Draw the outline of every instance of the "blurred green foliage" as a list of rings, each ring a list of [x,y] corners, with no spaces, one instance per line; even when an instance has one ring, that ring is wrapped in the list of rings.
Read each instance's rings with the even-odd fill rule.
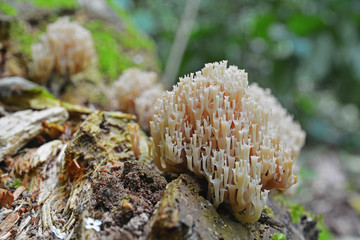
[[[122,70],[128,68],[132,66],[132,61],[128,57],[124,57],[122,53],[122,49],[120,49],[120,45],[117,43],[116,32],[112,29],[104,25],[101,21],[95,20],[87,24],[86,27],[91,33],[93,37],[95,45],[99,60],[99,68],[101,72],[111,79],[116,79],[120,74]]]
[[[280,233],[275,233],[270,235],[271,239],[276,240],[286,240],[286,236],[284,234]]]
[[[12,5],[8,3],[3,1],[4,0],[0,0],[0,14],[2,13],[7,15],[10,16],[15,16],[19,13],[18,12]]]
[[[34,3],[35,6],[41,8],[55,9],[60,8],[74,8],[78,6],[78,4],[76,0],[15,0],[18,1],[28,1]]]
[[[25,31],[26,26],[25,26],[24,22],[17,22],[13,21],[11,25],[10,32],[10,36],[17,40],[19,47],[20,51],[30,56],[31,54],[31,45],[35,43],[36,43],[37,39],[40,38],[40,32],[38,31],[33,31],[29,34],[25,34],[26,30]]]
[[[360,124],[359,117],[360,95],[360,31],[360,2],[356,0],[295,0],[283,1],[279,0],[261,1],[257,0],[229,1],[204,0],[201,4],[197,20],[193,29],[190,40],[182,61],[179,76],[200,70],[205,63],[227,59],[231,65],[237,65],[249,72],[249,82],[258,82],[262,87],[270,88],[280,101],[296,118],[308,134],[307,144],[321,143],[344,147],[353,150],[360,149]],[[120,6],[131,13],[137,25],[154,38],[157,44],[160,58],[164,67],[180,20],[182,16],[185,2],[172,0],[165,1],[155,0],[148,1],[128,0],[113,0]]]
[[[15,178],[12,183],[6,186],[6,187],[14,189],[20,188],[18,187],[22,186],[22,181],[20,179],[16,178]]]

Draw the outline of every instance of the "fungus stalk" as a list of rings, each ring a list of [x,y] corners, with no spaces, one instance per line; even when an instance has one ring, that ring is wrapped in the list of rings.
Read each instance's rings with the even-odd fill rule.
[[[134,154],[134,155],[137,159],[140,155],[141,154],[140,149],[140,140],[139,129],[139,125],[135,123],[129,123],[128,126],[130,138],[131,144],[131,149],[133,150]]]
[[[155,166],[164,171],[181,172],[186,168],[199,176],[205,177],[208,182],[208,195],[216,208],[222,203],[227,204],[237,219],[246,222],[254,222],[258,220],[265,205],[269,190],[274,188],[284,190],[295,184],[297,180],[293,173],[293,164],[304,142],[305,134],[299,126],[271,94],[269,90],[265,90],[255,85],[248,86],[247,73],[234,66],[227,67],[227,61],[217,63],[206,64],[203,70],[180,79],[179,83],[170,91],[166,93],[156,102],[153,119],[150,125],[154,143],[153,151]]]

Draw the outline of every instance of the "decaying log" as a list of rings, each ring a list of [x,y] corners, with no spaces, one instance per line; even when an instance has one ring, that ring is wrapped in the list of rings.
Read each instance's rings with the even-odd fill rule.
[[[202,197],[199,193],[206,189],[199,184],[199,180],[187,174],[182,174],[179,178],[168,184],[158,208],[151,221],[149,239],[232,239],[272,239],[270,235],[276,233],[284,234],[288,239],[299,240],[307,239],[302,231],[302,225],[294,225],[286,208],[282,206],[271,198],[268,200],[267,211],[274,213],[271,217],[263,213],[259,221],[255,223],[242,223],[236,220],[227,209],[221,207],[216,210],[212,204]]]
[[[138,146],[132,146],[132,138],[128,127],[130,123],[136,124],[132,115],[119,113],[95,112],[88,117],[74,134],[70,142],[62,149],[57,157],[49,178],[45,180],[39,198],[39,229],[37,237],[44,237],[49,231],[57,236],[61,236],[91,239],[101,238],[108,234],[113,237],[125,235],[130,239],[142,237],[144,227],[151,215],[156,203],[160,200],[162,192],[166,184],[165,179],[148,167],[149,159],[147,139],[143,133],[139,132],[135,133],[139,136]],[[134,149],[140,149],[140,155],[137,159],[134,154]],[[99,223],[97,227],[93,223]]]
[[[7,216],[0,224],[0,237],[4,239],[8,238],[3,238],[8,235],[9,231],[13,228],[18,221],[19,219],[19,215],[16,213],[13,212],[8,215]]]
[[[59,107],[55,107],[40,111],[25,110],[17,112],[0,118],[0,161],[3,161],[5,157],[10,156],[14,154],[21,148],[30,140],[41,133],[43,129],[42,124],[43,122],[52,123],[62,123],[66,121],[68,117],[68,114],[65,108]]]
[[[137,126],[133,115],[116,112],[96,111],[89,115],[77,128],[70,140],[53,139],[36,149],[23,149],[24,155],[18,154],[15,158],[28,157],[29,169],[27,173],[28,179],[22,179],[23,186],[17,188],[13,194],[17,196],[10,209],[0,209],[1,237],[10,237],[21,239],[166,239],[271,239],[271,234],[278,233],[284,234],[289,239],[316,239],[317,233],[316,226],[304,215],[306,225],[293,223],[287,209],[270,197],[267,206],[267,214],[263,213],[259,221],[253,224],[238,222],[225,207],[214,208],[212,204],[205,199],[207,186],[205,182],[188,174],[177,176],[160,173],[153,165],[149,152],[150,140]],[[21,117],[20,126],[25,125]],[[41,112],[25,111],[30,114]],[[20,178],[25,175],[17,174]],[[21,116],[24,112],[17,112]],[[26,151],[32,153],[27,155]]]

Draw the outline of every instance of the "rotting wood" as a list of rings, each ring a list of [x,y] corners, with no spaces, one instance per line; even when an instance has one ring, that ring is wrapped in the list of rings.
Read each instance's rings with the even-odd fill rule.
[[[58,140],[54,140],[44,144],[38,148],[31,160],[31,165],[30,163],[31,168],[34,168],[39,165],[47,161],[51,158],[56,156],[58,151],[61,147],[62,145],[62,141]]]
[[[254,223],[242,223],[233,218],[228,210],[224,208],[217,209],[204,198],[200,193],[204,188],[197,179],[187,174],[182,174],[179,178],[168,184],[165,192],[156,212],[151,219],[149,240],[174,239],[273,239],[269,236],[274,233],[281,233],[289,237],[287,239],[298,240],[305,240],[302,230],[302,226],[293,224],[285,207],[278,206],[276,202],[273,198],[269,197],[268,208],[274,211],[274,216],[269,216],[264,213],[258,222]]]
[[[88,116],[77,129],[70,140],[61,141],[53,140],[44,144],[37,149],[25,149],[21,151],[32,151],[31,159],[32,167],[29,177],[32,183],[37,183],[29,186],[33,191],[23,191],[21,186],[15,191],[17,199],[9,211],[1,210],[2,218],[11,216],[6,225],[18,231],[8,231],[0,234],[4,237],[12,237],[20,239],[40,238],[91,239],[101,239],[106,237],[110,239],[187,239],[191,238],[218,239],[271,239],[270,233],[283,233],[290,239],[304,239],[302,226],[294,224],[285,208],[280,207],[271,199],[268,207],[274,212],[274,216],[263,215],[259,222],[252,224],[241,223],[235,220],[227,209],[221,207],[217,210],[205,199],[206,185],[198,179],[184,174],[168,184],[164,177],[154,168],[148,148],[148,139],[139,129],[136,134],[140,138],[136,141],[130,137],[134,129],[129,129],[129,124],[135,124],[134,116],[116,112],[104,112],[98,111]],[[134,153],[134,142],[137,148],[140,153]],[[38,159],[33,159],[36,152],[40,154]],[[167,176],[168,182],[175,176]],[[99,225],[94,225],[96,220],[100,221]],[[16,215],[19,219],[14,223]]]
[[[18,213],[12,212],[0,223],[0,237],[1,237],[9,232],[15,225],[19,219],[20,217]]]
[[[0,208],[5,207],[10,207],[13,201],[14,201],[14,197],[11,191],[4,189],[0,188]]]
[[[13,194],[14,198],[14,201],[18,199],[21,194],[26,190],[24,186],[21,186],[15,190]]]
[[[101,234],[85,228],[84,219],[100,219],[103,213],[98,208],[95,212],[96,200],[106,193],[105,189],[94,193],[94,189],[102,188],[101,182],[105,183],[114,176],[122,177],[117,174],[127,173],[127,169],[132,169],[128,174],[136,178],[139,173],[140,178],[144,177],[155,184],[161,184],[165,187],[166,182],[144,165],[144,170],[140,167],[133,167],[127,160],[134,161],[135,166],[141,166],[141,162],[148,163],[149,159],[147,146],[144,142],[146,137],[140,132],[135,134],[140,138],[137,147],[140,155],[136,159],[127,123],[134,122],[134,115],[112,112],[94,112],[82,123],[69,142],[64,145],[55,159],[53,166],[49,171],[49,178],[42,182],[41,192],[38,201],[39,205],[40,221],[38,237],[43,237],[46,232],[60,236],[83,238],[98,238],[108,230]],[[140,196],[130,197],[138,192],[127,190],[127,196],[121,194],[114,198],[114,202],[122,203],[126,200],[129,204],[121,205],[119,209],[107,213],[108,218],[113,214],[120,214],[121,210],[128,214],[134,214],[135,218],[126,228],[137,228],[137,235],[142,234],[142,228],[147,221],[138,222],[146,216],[140,214],[136,215],[137,209],[128,206],[133,206],[145,208],[148,204],[149,199],[141,200],[145,206],[140,206],[141,202],[134,202],[134,199],[140,199]],[[148,189],[149,198],[153,193]],[[147,220],[151,211],[147,210]],[[135,184],[136,180],[130,183]],[[111,182],[107,184],[115,184]],[[122,199],[123,196],[127,199]]]
[[[25,110],[17,112],[0,118],[0,161],[3,161],[5,157],[10,156],[14,154],[30,140],[38,135],[43,131],[42,126],[42,122],[46,121],[50,123],[62,123],[66,121],[68,117],[68,114],[65,108],[59,107],[55,107],[40,111]]]

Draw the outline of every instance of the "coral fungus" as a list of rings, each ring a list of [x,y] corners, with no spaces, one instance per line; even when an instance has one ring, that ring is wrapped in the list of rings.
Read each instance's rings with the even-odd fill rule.
[[[52,72],[55,71],[59,74],[69,76],[83,71],[94,62],[95,56],[95,51],[92,37],[89,31],[76,22],[70,22],[67,17],[57,19],[57,21],[49,25],[45,34],[41,38],[40,42],[31,46],[33,58],[33,74],[36,81],[43,83],[45,83]]]
[[[154,140],[154,160],[159,169],[169,171],[179,172],[186,168],[198,175],[206,178],[208,182],[208,195],[216,207],[223,202],[228,205],[237,219],[247,222],[254,222],[258,220],[265,205],[269,190],[274,188],[281,189],[286,189],[296,183],[297,179],[293,172],[293,163],[305,141],[305,134],[281,106],[277,100],[270,94],[269,90],[265,90],[255,85],[248,86],[247,73],[234,66],[227,67],[227,61],[218,63],[206,64],[202,71],[181,78],[178,84],[160,98],[155,106],[155,112],[151,124],[151,134]]]
[[[152,119],[154,111],[154,105],[157,99],[160,98],[164,91],[161,85],[157,84],[158,85],[155,85],[149,89],[144,91],[139,97],[135,99],[135,111],[138,117],[138,121],[140,126],[145,130],[149,130],[150,127],[149,124]]]
[[[135,68],[130,68],[125,71],[114,84],[114,88],[116,89],[116,93],[118,100],[118,104],[119,110],[129,113],[136,114],[138,118],[139,124],[144,130],[149,130],[149,122],[152,118],[153,114],[153,107],[157,99],[162,95],[163,91],[162,85],[156,84],[157,78],[157,74],[154,72],[148,72]]]
[[[157,78],[156,73],[143,71],[139,69],[135,68],[130,68],[124,71],[124,72],[114,84],[115,89],[116,88],[118,99],[118,106],[120,110],[126,112],[135,114],[135,99],[141,95],[144,91],[152,87],[156,81]]]

